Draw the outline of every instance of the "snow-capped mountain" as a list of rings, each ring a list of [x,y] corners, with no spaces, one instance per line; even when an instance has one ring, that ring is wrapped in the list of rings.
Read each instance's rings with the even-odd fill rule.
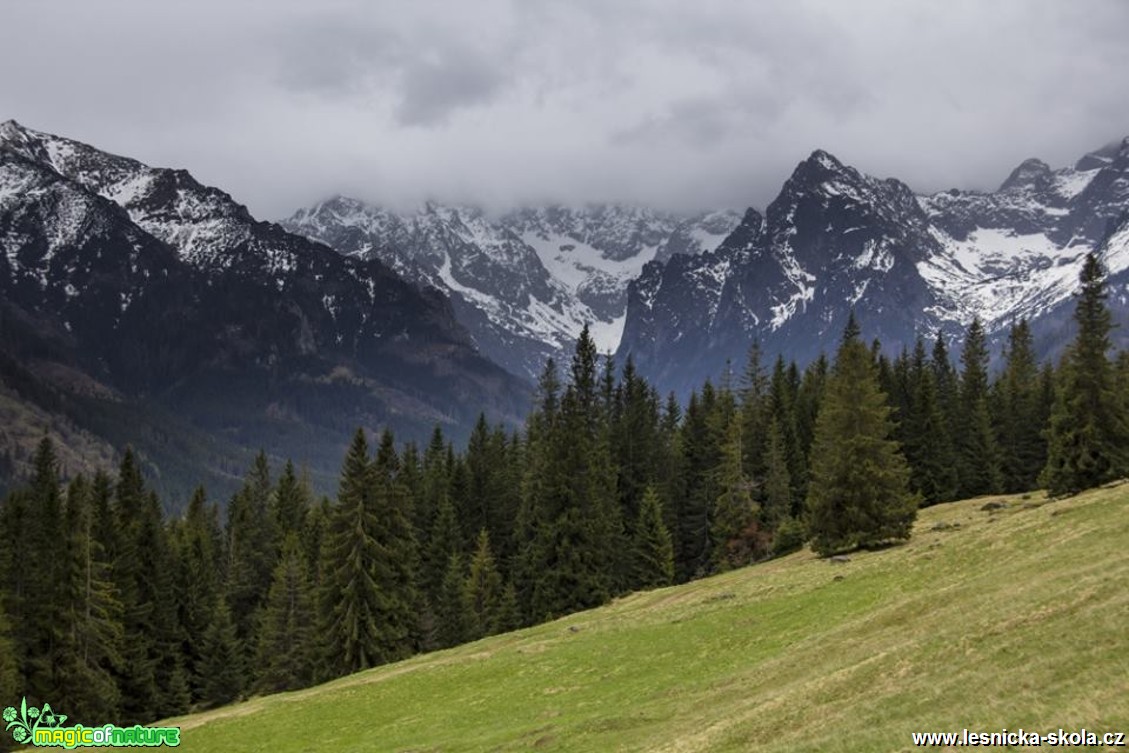
[[[903,182],[867,176],[819,150],[799,164],[763,217],[750,209],[739,227],[714,252],[646,265],[640,278],[631,285],[620,359],[631,354],[640,370],[666,388],[686,390],[721,372],[729,360],[737,370],[754,338],[767,350],[805,361],[832,349],[853,307],[868,337],[878,337],[889,350],[911,347],[917,334],[959,333],[975,315],[997,336],[1021,316],[1030,319],[1042,345],[1051,351],[1066,341],[1071,297],[1085,253],[1099,250],[1109,270],[1113,303],[1124,308],[1129,251],[1124,248],[1129,214],[1129,143],[1128,139],[1088,154],[1072,167],[1053,170],[1038,160],[1025,160],[995,192],[949,191],[927,196],[914,194]]]
[[[0,124],[0,332],[4,353],[18,366],[46,360],[78,371],[124,400],[146,399],[189,419],[200,428],[284,454],[337,464],[334,456],[357,425],[395,427],[402,435],[423,437],[439,422],[457,435],[470,427],[479,410],[515,423],[524,412],[527,386],[479,354],[442,294],[410,284],[377,259],[345,258],[326,246],[254,218],[225,192],[200,184],[185,171],[156,168],[10,122]],[[316,440],[320,457],[309,455]]]
[[[414,213],[399,214],[349,198],[338,197],[297,213],[282,223],[288,229],[330,245],[346,256],[380,259],[408,279],[441,290],[450,297],[459,321],[466,326],[485,355],[518,374],[535,379],[548,357],[565,359],[585,323],[589,323],[600,350],[613,351],[618,346],[625,315],[627,286],[650,260],[667,260],[678,254],[696,254],[715,247],[740,221],[737,213],[721,211],[686,217],[622,206],[596,205],[579,208],[558,207],[524,208],[494,218],[473,207],[426,204]]]

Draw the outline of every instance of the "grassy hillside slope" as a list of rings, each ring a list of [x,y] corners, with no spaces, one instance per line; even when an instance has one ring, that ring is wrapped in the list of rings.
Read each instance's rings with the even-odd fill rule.
[[[852,554],[848,563],[830,563],[805,552],[691,584],[632,595],[601,609],[359,674],[311,689],[268,697],[176,720],[186,751],[790,751],[910,751],[912,731],[1070,730],[1129,731],[1129,484],[1053,501],[1039,495],[983,498],[923,510],[910,543],[890,550]],[[984,510],[988,502],[1003,503],[1003,509]]]

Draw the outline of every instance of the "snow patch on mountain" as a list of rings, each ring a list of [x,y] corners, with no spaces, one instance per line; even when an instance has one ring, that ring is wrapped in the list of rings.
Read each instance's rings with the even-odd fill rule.
[[[434,286],[458,301],[456,311],[485,353],[516,373],[535,378],[549,355],[564,360],[586,323],[600,351],[614,351],[621,340],[626,317],[626,288],[656,257],[708,251],[731,231],[740,219],[734,212],[712,212],[686,218],[633,207],[598,205],[577,208],[554,206],[519,209],[493,217],[474,207],[426,203],[415,211],[397,213],[347,197],[336,197],[294,214],[283,226],[328,244],[344,255],[380,259],[416,284]]]
[[[977,316],[992,329],[1005,325],[1020,312],[1029,318],[1036,316],[1070,295],[1076,284],[1082,260],[1087,249],[1079,248],[1065,254],[1043,233],[1021,234],[997,228],[979,228],[963,240],[957,240],[935,230],[934,235],[943,248],[942,253],[919,263],[916,267],[923,278],[941,294],[944,306],[933,312],[938,318],[966,323]]]
[[[624,288],[627,282],[639,276],[644,264],[654,259],[657,251],[657,246],[642,247],[634,256],[623,259],[608,258],[599,250],[585,243],[578,242],[570,237],[557,235],[546,237],[528,231],[521,236],[522,240],[534,249],[548,272],[574,294],[580,293],[585,286],[605,284],[611,289]]]
[[[1068,168],[1059,172],[1055,177],[1054,190],[1057,195],[1068,202],[1082,192],[1090,183],[1097,174],[1097,169],[1082,171]]]

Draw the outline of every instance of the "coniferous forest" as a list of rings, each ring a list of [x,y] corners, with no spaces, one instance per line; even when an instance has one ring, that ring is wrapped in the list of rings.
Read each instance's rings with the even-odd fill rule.
[[[287,690],[596,606],[631,591],[684,582],[809,546],[821,555],[893,544],[909,537],[918,507],[978,495],[1044,489],[1065,496],[1129,473],[1129,355],[1111,356],[1103,270],[1091,255],[1079,280],[1074,341],[1059,364],[1039,363],[1026,321],[1015,322],[995,372],[981,322],[969,325],[957,362],[940,336],[890,358],[852,317],[835,352],[803,367],[752,346],[745,364],[680,400],[659,394],[627,363],[600,356],[586,330],[565,369],[548,361],[539,381],[536,404],[521,432],[491,426],[481,417],[464,448],[455,448],[438,427],[425,447],[358,430],[343,461],[336,498],[317,498],[292,462],[275,468],[260,453],[237,494],[221,504],[199,488],[183,515],[169,520],[129,449],[115,474],[61,479],[54,447],[46,440],[40,445],[31,482],[7,496],[0,508],[0,698],[50,703],[79,724],[146,722],[259,694]]]

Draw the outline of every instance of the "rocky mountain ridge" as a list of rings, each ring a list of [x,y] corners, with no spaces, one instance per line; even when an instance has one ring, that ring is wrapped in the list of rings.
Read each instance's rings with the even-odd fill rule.
[[[424,437],[437,422],[456,436],[468,430],[481,409],[493,419],[516,424],[524,413],[528,386],[479,354],[443,294],[411,285],[378,260],[343,257],[326,246],[256,219],[222,190],[201,185],[186,171],[156,168],[8,121],[0,126],[0,331],[11,382],[41,381],[60,364],[132,406],[143,400],[180,416],[206,436],[221,436],[241,447],[264,447],[274,454],[306,459],[326,473],[339,461],[339,450],[355,426],[394,427],[403,438]]]
[[[910,346],[918,334],[931,337],[938,331],[957,337],[975,316],[998,338],[1019,317],[1030,320],[1045,355],[1054,355],[1067,340],[1072,296],[1083,257],[1092,250],[1100,254],[1110,273],[1112,305],[1124,314],[1129,251],[1124,241],[1129,214],[1129,142],[1129,138],[1087,154],[1073,166],[1053,171],[1039,160],[1025,160],[995,192],[951,191],[919,196],[899,180],[871,178],[819,149],[798,165],[764,215],[750,209],[738,228],[713,252],[646,266],[629,288],[627,318],[618,357],[632,356],[640,370],[666,388],[687,391],[707,376],[719,377],[728,361],[739,369],[749,345],[757,339],[765,350],[804,362],[832,349],[852,307],[869,337],[878,337],[891,351]]]
[[[625,315],[627,285],[638,276],[646,262],[667,260],[678,254],[694,254],[714,248],[736,225],[740,215],[725,210],[686,217],[619,205],[594,205],[578,208],[555,206],[518,209],[493,218],[478,208],[427,203],[414,212],[397,213],[350,198],[337,197],[296,213],[281,224],[293,231],[324,242],[350,257],[379,259],[416,284],[441,290],[451,298],[458,320],[468,328],[483,353],[512,371],[533,380],[549,358],[566,359],[583,325],[589,324],[602,351],[613,351],[618,345]]]

